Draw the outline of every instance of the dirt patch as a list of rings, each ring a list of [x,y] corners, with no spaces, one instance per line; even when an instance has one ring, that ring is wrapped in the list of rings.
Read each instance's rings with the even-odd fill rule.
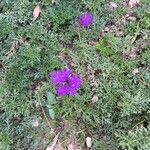
[[[144,38],[144,36],[141,32],[140,37],[140,38],[135,41],[134,46],[131,50],[127,52],[128,51],[123,50],[125,51],[122,51],[122,58],[125,59],[134,59],[140,56],[146,47],[149,46],[150,40],[150,32],[148,29],[147,34],[148,38]]]

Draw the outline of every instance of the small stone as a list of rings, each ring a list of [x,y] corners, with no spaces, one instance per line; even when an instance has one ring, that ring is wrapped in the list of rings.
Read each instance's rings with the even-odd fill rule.
[[[92,103],[94,103],[98,101],[98,96],[96,95],[94,95],[92,99]]]
[[[91,137],[87,137],[86,140],[86,144],[87,148],[91,148],[92,146],[92,141]]]
[[[34,120],[32,123],[32,126],[37,128],[38,126],[39,128],[39,121],[38,120]]]
[[[104,31],[107,32],[109,32],[110,28],[109,27],[105,27]]]
[[[138,68],[135,68],[132,72],[133,75],[135,75],[139,73],[139,72]]]
[[[136,21],[136,17],[132,16],[129,16],[127,19],[127,20],[132,21]]]

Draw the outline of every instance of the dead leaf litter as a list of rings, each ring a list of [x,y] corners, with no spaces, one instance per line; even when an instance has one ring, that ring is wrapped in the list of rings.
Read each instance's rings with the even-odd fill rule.
[[[39,16],[41,12],[41,7],[42,6],[38,5],[34,8],[33,13],[33,21],[35,21]]]

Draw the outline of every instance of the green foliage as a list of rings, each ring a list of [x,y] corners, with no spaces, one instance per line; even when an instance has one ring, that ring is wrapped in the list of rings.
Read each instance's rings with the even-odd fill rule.
[[[108,47],[107,49],[108,41],[104,38],[102,38],[97,46],[97,47],[101,52],[102,54],[107,56],[113,54],[112,49],[111,51],[111,47],[110,50]]]
[[[141,21],[140,25],[144,28],[149,28],[150,26],[150,12],[147,12],[141,20]]]
[[[131,44],[128,37],[125,37],[121,39],[119,37],[115,37],[114,34],[107,34],[106,36],[102,37],[97,45],[97,48],[101,55],[102,55],[106,57],[111,61],[117,65],[118,65],[119,68],[124,71],[131,70],[136,64],[137,66],[138,60],[132,60],[132,59],[127,61],[125,60],[121,57],[122,49],[126,47],[129,49]]]
[[[139,127],[141,128],[137,128],[132,131],[129,131],[128,134],[120,133],[115,135],[118,137],[119,145],[123,148],[121,149],[126,149],[126,148],[130,150],[134,150],[135,148],[141,150],[149,150],[150,144],[150,130],[149,128],[147,129],[143,127]]]
[[[9,150],[10,148],[10,140],[7,133],[4,132],[6,131],[0,131],[0,149],[2,149]]]
[[[56,118],[55,117],[55,113],[52,107],[52,105],[56,103],[54,94],[50,93],[49,91],[47,94],[47,105],[49,114],[52,119]]]
[[[5,150],[17,149],[24,150],[45,149],[46,145],[51,143],[52,137],[51,133],[46,121],[48,120],[54,129],[61,127],[64,142],[67,135],[65,128],[65,121],[71,122],[72,130],[75,130],[80,145],[84,147],[85,140],[87,136],[91,136],[93,141],[93,147],[95,150],[114,149],[146,150],[150,147],[149,142],[149,126],[150,122],[149,117],[150,95],[149,88],[150,74],[148,66],[150,61],[150,48],[147,43],[142,41],[148,39],[149,21],[149,13],[147,13],[148,0],[146,0],[137,8],[132,9],[139,16],[139,21],[130,21],[123,27],[124,37],[116,37],[115,34],[109,33],[102,37],[100,36],[100,32],[109,21],[115,22],[118,18],[127,13],[128,9],[124,6],[122,6],[120,0],[114,0],[118,5],[117,9],[111,12],[107,8],[105,0],[75,0],[71,1],[67,0],[60,0],[54,4],[49,0],[45,0],[41,2],[42,12],[36,21],[32,21],[32,11],[39,2],[36,0],[4,0],[0,2],[0,68],[0,118],[1,122],[0,129],[0,149]],[[55,70],[63,68],[67,66],[82,77],[83,82],[82,86],[75,97],[70,96],[58,97],[55,92],[54,88],[49,79],[49,73]],[[76,18],[87,10],[93,11],[94,21],[90,27],[86,28],[81,28],[76,26]],[[137,38],[143,46],[139,47],[139,52],[136,58],[123,59],[121,54],[123,50],[127,52],[136,46]],[[12,44],[18,41],[22,37],[25,41],[18,44],[10,58],[7,57],[10,51]],[[94,95],[98,96],[98,101],[94,103],[91,101]],[[35,119],[39,120],[39,126],[35,127],[33,123]],[[139,71],[135,76],[132,72],[136,67]],[[89,44],[96,41],[100,41],[95,45]],[[43,137],[45,137],[43,143],[42,142]],[[89,79],[90,75],[93,78]]]

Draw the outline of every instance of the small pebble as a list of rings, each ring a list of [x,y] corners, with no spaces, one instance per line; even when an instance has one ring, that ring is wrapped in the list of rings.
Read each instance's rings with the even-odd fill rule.
[[[91,137],[87,137],[86,140],[86,144],[87,148],[91,148],[92,146],[92,141]]]

